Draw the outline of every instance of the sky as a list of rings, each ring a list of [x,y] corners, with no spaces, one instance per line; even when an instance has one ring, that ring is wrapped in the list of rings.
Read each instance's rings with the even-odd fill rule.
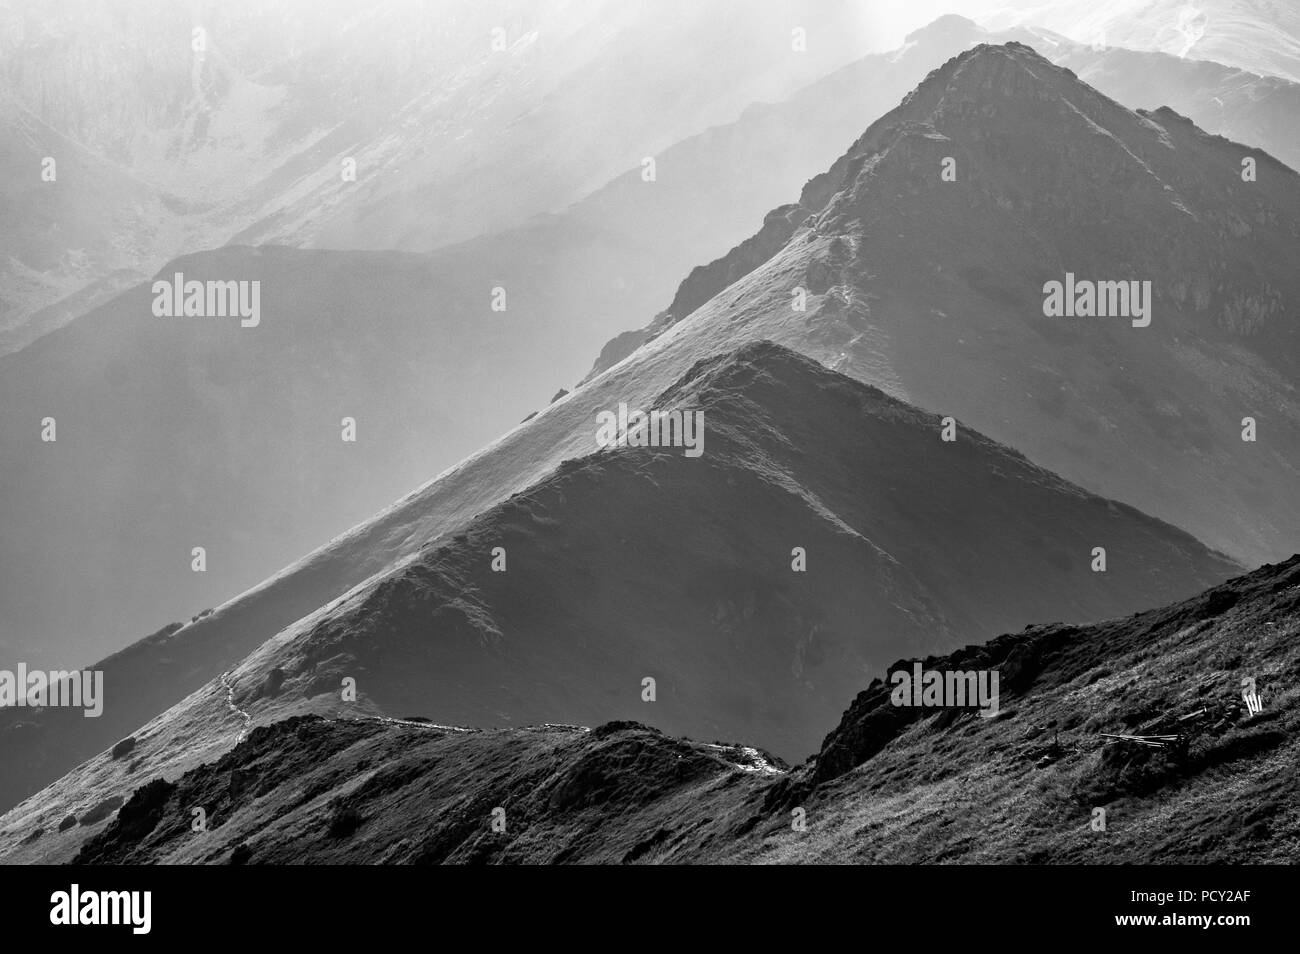
[[[991,3],[987,0],[864,0],[871,28],[879,35],[879,44],[876,51],[891,50],[901,45],[906,35],[945,14],[958,14],[976,20],[1005,4]]]
[[[1141,6],[1144,0],[863,0],[872,29],[879,34],[880,43],[876,50],[890,50],[900,45],[908,33],[945,14],[956,14],[968,17],[991,29],[1003,29],[1018,23],[1045,25],[1078,41],[1091,42],[1103,24],[1121,13]],[[1189,2],[1186,7],[1193,9],[1195,5]]]

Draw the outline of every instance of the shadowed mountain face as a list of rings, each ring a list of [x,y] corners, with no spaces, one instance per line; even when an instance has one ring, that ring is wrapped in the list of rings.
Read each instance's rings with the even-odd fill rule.
[[[67,805],[122,794],[144,771],[172,773],[233,741],[232,706],[260,723],[305,711],[344,715],[421,712],[441,723],[491,726],[633,718],[698,738],[742,738],[791,759],[811,753],[847,698],[898,655],[936,651],[1043,618],[1080,620],[1129,613],[1149,603],[1185,595],[1229,575],[1236,567],[1175,528],[1080,490],[966,428],[945,442],[941,421],[773,344],[754,343],[729,356],[700,362],[654,402],[656,407],[704,413],[703,455],[689,458],[681,448],[617,448],[567,462],[536,485],[484,511],[451,537],[429,542],[404,562],[269,640],[221,680],[209,684],[138,733],[130,762],[102,756],[57,786]],[[143,658],[164,654],[169,672],[211,664],[190,650],[185,629],[142,648]],[[106,714],[123,706],[113,688],[131,684],[135,650],[107,664]],[[39,760],[43,726],[66,727],[47,718],[8,729],[32,747],[14,756],[23,765]],[[355,680],[359,702],[339,701],[347,679]],[[1105,572],[1094,572],[1095,547],[1105,548]],[[644,700],[646,677],[654,680],[654,702]]]
[[[0,658],[63,668],[101,657],[169,619],[183,620],[248,588],[500,435],[586,371],[594,343],[654,314],[693,265],[711,259],[747,235],[757,217],[819,171],[861,131],[862,119],[888,110],[934,66],[965,46],[966,31],[933,29],[898,55],[868,57],[782,104],[753,108],[738,122],[686,140],[659,155],[656,182],[631,171],[562,214],[426,255],[230,247],[177,259],[158,275],[262,282],[264,322],[253,330],[229,321],[156,319],[146,285],[114,299],[13,357],[0,357],[0,441],[19,450],[0,461],[0,602],[10,609],[0,626]],[[57,449],[40,441],[40,421],[55,416],[62,437]],[[190,573],[189,553],[198,544],[213,553],[205,574]],[[343,416],[357,420],[357,444],[340,442]],[[496,287],[506,290],[506,312],[490,310]]]
[[[1082,492],[977,435],[951,443],[940,440],[940,422],[781,348],[761,343],[695,368],[656,404],[683,411],[704,409],[705,453],[693,459],[678,449],[620,449],[562,465],[559,473],[475,519],[448,545],[426,548],[414,561],[358,593],[304,634],[271,642],[231,676],[240,697],[276,669],[284,679],[268,710],[334,690],[347,676],[384,712],[424,711],[441,722],[476,725],[595,721],[635,715],[681,734],[749,738],[789,759],[811,752],[840,696],[900,653],[949,646],[1035,618],[1085,619],[1128,612],[1217,581],[1234,568],[1181,532]],[[648,716],[640,697],[644,676],[656,679],[658,700]],[[1107,573],[1090,569],[1093,545],[1107,548]],[[818,566],[796,573],[796,547]],[[489,567],[498,546],[506,569]],[[244,708],[262,719],[261,701]]]
[[[259,581],[480,446],[486,435],[503,432],[535,406],[553,382],[550,360],[582,350],[591,333],[556,317],[581,296],[578,288],[557,308],[547,272],[524,272],[466,253],[433,260],[399,253],[344,253],[231,248],[174,262],[187,279],[260,281],[261,320],[257,327],[241,328],[239,318],[157,318],[146,285],[0,362],[0,599],[7,611],[0,632],[11,641],[45,648],[25,663],[60,668],[83,665],[121,644],[126,634],[152,630],[158,617],[184,620]],[[491,311],[492,287],[500,281],[508,288],[507,311]],[[494,407],[483,407],[483,382],[497,376]],[[206,571],[192,572],[191,550],[206,549]],[[46,417],[55,419],[57,441],[42,440]],[[344,418],[354,419],[356,442],[344,441]],[[11,668],[19,660],[0,651],[0,666]]]
[[[12,776],[12,798],[38,787],[201,688],[300,617],[311,615],[363,580],[447,539],[476,516],[545,477],[563,460],[594,451],[594,415],[621,402],[645,408],[696,363],[748,339],[772,338],[936,411],[984,417],[987,430],[1030,446],[1104,485],[1129,491],[1152,510],[1213,532],[1247,554],[1282,536],[1295,513],[1278,505],[1293,466],[1284,449],[1296,410],[1280,368],[1295,360],[1283,314],[1295,280],[1277,250],[1294,230],[1295,174],[1261,157],[1257,183],[1240,182],[1240,147],[1203,136],[1175,117],[1131,114],[1020,47],[982,47],[949,63],[806,190],[802,206],[779,209],[756,238],[689,277],[653,341],[481,452],[217,611],[166,637],[148,638],[104,663],[109,685],[129,686],[97,721],[57,713],[22,714],[22,732],[4,734],[31,758],[31,777]],[[1041,286],[1069,268],[1104,279],[1123,251],[1161,272],[1152,327],[1138,330],[1121,321],[1050,320],[1041,313]],[[1147,246],[1120,249],[1117,234],[1153,238],[1147,219],[1168,225],[1172,216],[1179,226]],[[1239,442],[1243,403],[1266,423],[1260,443]],[[1107,204],[1101,181],[1127,182],[1123,207]],[[951,148],[958,162],[957,182],[940,181],[941,161]],[[1259,294],[1263,286],[1282,294],[1283,317]],[[791,308],[796,286],[811,291],[806,313]],[[1175,199],[1197,214],[1185,225]],[[1244,271],[1253,256],[1261,278]]]
[[[1279,833],[1293,831],[1298,817],[1296,679],[1300,670],[1300,556],[1164,608],[1088,627],[1040,626],[923,663],[935,671],[995,669],[1000,675],[1000,717],[984,720],[968,710],[895,707],[880,680],[858,695],[812,760],[792,770],[751,746],[686,741],[631,723],[486,731],[450,729],[422,722],[295,718],[256,728],[242,745],[176,779],[143,782],[124,803],[59,833],[64,808],[34,801],[3,819],[10,860],[104,863],[643,863],[680,862],[1027,863],[1130,863],[1151,857],[1152,844],[1163,862],[1230,864],[1292,861],[1291,846]],[[1188,740],[1182,756],[1104,737],[1181,732]],[[1241,679],[1253,678],[1264,709],[1253,716],[1241,702]],[[214,827],[195,838],[189,820],[201,805]],[[1097,808],[1105,808],[1105,831],[1094,830]],[[802,809],[803,830],[791,823]]]
[[[749,236],[762,211],[783,202],[842,153],[865,121],[891,107],[935,65],[988,35],[968,19],[946,17],[910,35],[901,51],[861,59],[781,102],[751,108],[736,122],[688,139],[659,154],[657,181],[646,183],[635,168],[564,212],[429,256],[230,248],[185,257],[159,273],[263,280],[267,322],[253,332],[155,320],[139,288],[80,318],[73,327],[0,364],[0,440],[20,451],[0,459],[0,601],[11,609],[0,625],[0,659],[64,667],[100,657],[167,619],[186,619],[258,582],[503,432],[585,371],[592,343],[642,321],[669,301],[682,276]],[[1092,50],[1057,36],[1018,31],[1047,53],[1084,71],[1124,102],[1173,102],[1285,157],[1296,154],[1287,113],[1300,108],[1295,86],[1164,55]],[[64,175],[49,196],[92,215],[104,211],[85,191],[99,180],[69,165],[80,152],[64,159]],[[41,419],[56,416],[65,438],[56,455],[39,440]],[[633,332],[611,341],[601,368],[629,352],[644,336]],[[188,553],[198,544],[215,552],[205,574],[190,573]],[[337,424],[344,415],[358,419],[358,445],[342,445]],[[509,293],[507,313],[490,312],[491,290],[499,285]],[[122,178],[108,194],[139,204],[130,182]],[[684,301],[693,308],[715,288],[706,283]],[[86,135],[107,135],[91,117],[82,117]],[[782,219],[770,246],[782,242],[792,224]]]
[[[1187,59],[1156,52],[1140,52],[1111,47],[1100,49],[1072,43],[1043,31],[1016,31],[994,34],[1000,38],[1021,40],[1060,66],[1072,69],[1084,82],[1131,108],[1157,109],[1165,105],[1196,123],[1201,129],[1261,149],[1295,169],[1300,169],[1300,82],[1248,72],[1205,60]]]
[[[1261,157],[1258,192],[1238,196],[1240,147],[1208,138],[1171,116],[1142,117],[1122,109],[1021,47],[982,47],[948,64],[805,191],[803,204],[777,209],[759,235],[688,278],[654,340],[469,459],[235,600],[173,634],[144,640],[104,664],[113,702],[100,720],[74,720],[58,712],[22,715],[22,742],[34,768],[12,782],[14,795],[32,791],[203,687],[301,617],[310,617],[286,632],[306,632],[348,588],[448,540],[477,516],[549,475],[561,461],[594,451],[594,415],[622,403],[646,408],[700,360],[732,350],[744,339],[773,339],[936,412],[985,419],[983,430],[1046,453],[1107,485],[1131,491],[1156,511],[1214,531],[1239,553],[1259,552],[1261,538],[1281,539],[1290,511],[1274,510],[1291,465],[1283,451],[1295,406],[1274,366],[1293,359],[1285,324],[1265,303],[1254,310],[1261,322],[1244,332],[1221,327],[1210,305],[1195,310],[1202,284],[1212,283],[1210,301],[1237,302],[1235,316],[1262,284],[1223,275],[1256,252],[1265,281],[1290,301],[1292,281],[1275,251],[1293,240],[1295,174]],[[1064,277],[1066,251],[1081,278],[1116,265],[1118,234],[1126,234],[1140,199],[1155,203],[1140,215],[1168,225],[1168,195],[1145,181],[1159,169],[1197,219],[1173,233],[1178,244],[1139,249],[1134,261],[1150,266],[1172,256],[1187,287],[1159,283],[1152,327],[1042,316],[1042,282]],[[1266,425],[1259,443],[1240,444],[1240,405],[1247,398]],[[1123,207],[1105,206],[1100,181],[1128,183]],[[958,160],[956,183],[938,177],[948,148]],[[809,290],[807,311],[791,308],[794,288]],[[1182,322],[1193,329],[1170,342],[1170,326]],[[1064,389],[1077,371],[1085,388]],[[1194,509],[1189,497],[1213,502]]]
[[[1300,276],[1292,266],[1300,250],[1300,176],[1263,154],[1205,134],[1173,112],[1131,113],[1017,43],[965,53],[934,73],[900,107],[877,122],[827,173],[810,181],[797,203],[773,211],[761,232],[709,266],[695,269],[651,327],[607,346],[593,374],[680,323],[674,334],[715,340],[748,332],[781,341],[923,407],[954,412],[1062,475],[1189,529],[1200,538],[1247,561],[1278,557],[1300,536],[1300,514],[1286,504],[1300,476],[1300,410],[1293,384],[1300,366]],[[1046,283],[1067,281],[1067,273],[1085,281],[1150,281],[1154,304],[1148,328],[1123,317],[1047,317]],[[733,316],[754,320],[721,322],[703,304],[724,291]],[[1246,416],[1269,432],[1256,443],[1241,440]],[[796,288],[808,292],[807,313],[795,312]],[[1255,181],[1244,181],[1243,159],[1255,163]]]

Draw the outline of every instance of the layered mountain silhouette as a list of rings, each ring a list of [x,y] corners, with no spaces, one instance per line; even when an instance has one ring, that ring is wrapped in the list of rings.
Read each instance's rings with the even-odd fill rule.
[[[1015,24],[1039,26],[1067,32],[1076,40],[1101,47],[1114,46],[1161,53],[1189,60],[1209,60],[1242,70],[1300,81],[1300,10],[1292,4],[1275,0],[1148,0],[1061,0],[1048,4],[1032,0],[1008,0],[991,10],[983,22],[997,29]]]
[[[31,769],[8,779],[7,801],[29,793],[174,706],[150,742],[176,771],[224,749],[232,739],[210,736],[211,726],[232,718],[219,676],[248,657],[253,686],[233,675],[235,692],[247,701],[279,663],[279,649],[365,599],[369,577],[389,587],[428,550],[453,545],[477,517],[551,476],[562,461],[592,454],[595,414],[620,404],[647,408],[702,360],[731,351],[743,340],[774,339],[937,414],[948,414],[1007,443],[1017,436],[1036,465],[1050,455],[1146,501],[1158,517],[1175,510],[1186,528],[1216,531],[1242,559],[1285,536],[1287,512],[1273,510],[1286,479],[1293,407],[1280,372],[1245,375],[1295,360],[1281,311],[1294,296],[1281,260],[1294,237],[1295,173],[1260,155],[1258,182],[1240,182],[1243,147],[1210,138],[1171,114],[1132,114],[1021,46],[983,46],[948,63],[805,190],[801,203],[775,211],[759,235],[688,278],[651,340],[492,445],[208,616],[142,641],[104,663],[113,702],[99,721],[55,711],[5,713],[4,745]],[[1099,278],[1132,250],[1135,268],[1155,268],[1156,308],[1151,328],[1048,320],[1041,312],[1041,285],[1070,269]],[[122,764],[101,756],[68,782],[68,805],[123,787]],[[1133,591],[1124,609],[1070,603],[1056,611],[1031,607],[1004,627],[1064,616],[1080,619],[1128,611],[1155,601]],[[1167,580],[1172,597],[1210,583],[1185,556]],[[1238,448],[1242,397],[1248,397],[1268,439]],[[1230,565],[1202,549],[1205,573],[1226,575]],[[1125,203],[1108,204],[1102,184],[1126,183]],[[469,602],[464,633],[478,640],[480,609]],[[1255,505],[1248,520],[1234,520],[1235,494]],[[942,158],[957,158],[958,181],[941,181]],[[798,286],[810,292],[806,312],[791,308]],[[1152,239],[1150,247],[1119,248],[1129,234]],[[1076,558],[1085,580],[1096,580],[1086,565],[1092,543]],[[341,657],[365,657],[340,634]],[[971,619],[968,609],[941,607],[948,619]],[[1183,506],[1191,495],[1204,493],[1205,508]],[[1183,398],[1191,411],[1183,422],[1173,410]],[[1062,392],[1077,371],[1086,387]],[[790,540],[772,566],[788,566]],[[1186,285],[1161,283],[1178,268]],[[1047,561],[1036,572],[1065,572]],[[164,741],[189,739],[173,752]]]
[[[157,274],[263,280],[269,308],[265,326],[239,335],[190,323],[166,330],[151,316],[146,283],[93,310],[0,367],[0,439],[22,453],[0,457],[1,600],[12,609],[0,626],[0,659],[63,667],[102,657],[169,619],[185,620],[261,580],[508,429],[585,372],[592,344],[642,322],[672,300],[681,276],[747,238],[763,215],[836,160],[869,118],[885,112],[939,63],[991,35],[964,18],[949,16],[911,34],[898,52],[864,57],[776,103],[755,105],[736,120],[659,151],[657,181],[644,182],[638,165],[566,210],[426,256],[231,247],[174,260]],[[1205,125],[1300,165],[1294,133],[1300,94],[1294,84],[1164,54],[1090,48],[1046,31],[1017,29],[996,37],[1015,35],[1129,105],[1168,103]],[[58,209],[176,244],[197,240],[160,223],[193,220],[183,202],[167,213],[143,192],[140,183],[99,156],[102,151],[158,171],[146,137],[127,150],[95,116],[63,116],[91,146],[66,152],[41,144],[51,130],[26,113],[12,142],[33,169],[44,152],[57,151],[64,174],[47,193],[15,186],[14,204],[56,202]],[[105,291],[132,283],[133,266],[123,257],[106,277],[44,314],[39,324],[61,324]],[[227,78],[209,91],[216,102],[242,102],[237,69],[215,54],[204,67]],[[198,173],[209,145],[196,129],[171,144]],[[56,456],[40,440],[39,421],[53,414],[66,435]],[[187,555],[196,544],[218,553],[203,574],[190,573]],[[358,421],[358,447],[340,445],[338,423],[345,414]],[[41,243],[15,231],[13,263],[38,252]],[[607,356],[621,357],[645,337],[635,331],[612,340]],[[506,314],[488,308],[495,287],[509,294]],[[113,240],[107,244],[120,257],[139,254],[136,243]],[[165,115],[131,118],[160,124],[186,100],[179,91]],[[113,201],[132,207],[136,219],[111,209]],[[377,21],[367,29],[396,30],[396,22]],[[38,274],[48,276],[56,263],[42,260]],[[47,216],[34,205],[23,222]],[[17,69],[31,83],[33,63]],[[446,27],[471,32],[475,21]]]
[[[421,721],[295,717],[255,728],[243,745],[176,778],[143,781],[128,798],[83,823],[49,798],[5,815],[6,860],[96,863],[827,863],[1133,863],[1156,855],[1164,862],[1231,864],[1291,861],[1286,837],[1300,808],[1293,777],[1300,721],[1295,710],[1300,624],[1300,556],[1166,607],[1092,626],[1038,626],[942,657],[896,661],[893,670],[995,671],[1001,680],[999,716],[985,720],[972,710],[896,707],[881,679],[859,693],[813,757],[793,769],[752,745],[678,739],[633,722],[488,730],[451,728]],[[1150,748],[1117,736],[1181,735],[1177,749]],[[1241,679],[1252,678],[1263,709],[1251,713],[1240,696]],[[189,821],[196,806],[204,807],[213,827],[196,838]],[[89,838],[68,835],[89,826]]]
[[[1295,168],[1300,162],[1295,132],[1300,90],[1261,63],[1243,69],[1156,50],[1139,31],[1106,43],[1081,43],[1031,23],[991,32],[952,14],[910,35],[898,51],[867,56],[842,69],[872,31],[852,29],[871,11],[851,4],[784,7],[765,18],[715,3],[682,5],[669,17],[656,5],[483,4],[452,17],[400,0],[348,28],[346,56],[335,33],[352,8],[311,4],[309,18],[293,0],[256,11],[226,11],[202,25],[210,52],[195,56],[192,16],[168,3],[142,4],[113,18],[92,4],[65,0],[57,27],[44,12],[11,11],[0,44],[7,68],[0,77],[0,168],[7,170],[0,196],[15,227],[0,235],[5,290],[0,295],[0,355],[16,349],[124,291],[177,253],[231,242],[427,250],[515,226],[538,212],[552,213],[636,166],[629,206],[610,207],[597,229],[617,228],[634,208],[643,259],[683,252],[682,270],[699,261],[689,240],[724,234],[723,245],[701,245],[712,256],[743,237],[735,220],[782,202],[934,66],[977,42],[1021,40],[1128,106],[1170,106],[1208,130],[1264,149]],[[679,76],[694,79],[659,96],[647,96],[610,66],[655,62],[661,92]],[[773,55],[772,45],[787,38],[787,21],[802,23],[814,47],[808,56]],[[705,126],[727,121],[744,111],[739,120],[702,137],[706,147],[667,157],[665,151]],[[664,160],[658,189],[641,188],[639,162],[648,154]],[[655,241],[656,214],[675,224],[676,242]],[[610,272],[634,272],[639,257],[625,254]],[[494,28],[504,30],[505,52],[484,42]],[[1262,18],[1274,38],[1285,38],[1287,24]],[[343,160],[357,162],[357,181],[342,180]],[[696,203],[673,203],[672,187],[691,192]],[[562,118],[581,112],[583,138]],[[47,158],[56,161],[54,182],[41,180]],[[135,55],[110,59],[103,51],[125,48]],[[682,39],[708,35],[708,47]],[[602,39],[602,17],[614,39]]]
[[[86,664],[170,619],[184,620],[254,585],[501,434],[551,395],[557,366],[569,361],[576,380],[591,342],[616,330],[609,321],[598,331],[570,318],[591,294],[581,283],[556,281],[557,275],[575,271],[583,252],[574,245],[536,264],[528,252],[546,242],[542,234],[501,241],[502,259],[474,247],[428,256],[232,247],[175,260],[160,279],[260,282],[258,327],[241,327],[239,317],[156,318],[149,285],[140,286],[19,352],[0,358],[0,433],[7,453],[0,457],[0,564],[0,667],[12,668],[17,660],[58,668]],[[206,571],[192,572],[191,550],[206,549]],[[504,288],[505,311],[493,311],[493,288]],[[45,419],[54,418],[57,441],[44,441]],[[345,417],[355,422],[355,441],[344,441]],[[5,642],[39,647],[18,656]]]
[[[772,211],[762,230],[721,259],[692,271],[667,309],[639,334],[619,336],[603,350],[593,376],[672,329],[671,346],[755,335],[783,342],[925,408],[954,408],[973,425],[1072,480],[1185,527],[1205,541],[1249,562],[1280,557],[1300,532],[1300,517],[1286,502],[1300,472],[1300,411],[1293,385],[1300,360],[1300,332],[1293,318],[1300,298],[1300,279],[1292,266],[1300,249],[1300,176],[1263,153],[1205,134],[1169,109],[1135,114],[1096,92],[1019,43],[978,47],[935,72],[898,108],[878,121],[828,172],[810,181],[797,202]],[[1091,281],[1150,281],[1154,297],[1152,323],[1139,329],[1126,318],[1047,318],[1045,286],[1068,275]],[[1268,441],[1242,441],[1246,417],[1267,423]],[[810,295],[806,313],[793,308],[798,288]],[[1247,160],[1259,172],[1246,182]]]
[[[362,13],[341,0],[289,0],[199,9],[163,0],[142,0],[127,10],[108,10],[90,0],[58,0],[39,9],[16,6],[0,12],[0,191],[7,226],[0,238],[0,354],[23,343],[112,294],[180,254],[230,243],[425,251],[518,225],[538,213],[558,211],[681,139],[737,117],[751,102],[777,99],[868,52],[874,35],[859,3],[798,0],[765,10],[743,2],[494,0],[455,7],[416,0],[379,0]],[[791,50],[792,27],[804,28],[814,55]],[[47,158],[55,161],[56,180],[42,179]]]
[[[1300,83],[1274,75],[1262,74],[1202,59],[1187,58],[1163,52],[1074,42],[1054,32],[1036,27],[982,32],[968,43],[1021,41],[1058,65],[1071,69],[1086,83],[1128,107],[1154,109],[1166,106],[1196,123],[1202,130],[1260,148],[1294,169],[1300,168]]]
[[[0,362],[0,440],[20,451],[0,458],[0,600],[10,609],[0,624],[0,659],[63,667],[101,658],[169,619],[185,620],[265,578],[498,436],[586,372],[593,345],[657,312],[686,272],[745,238],[760,215],[822,169],[860,132],[864,117],[886,112],[934,66],[966,46],[966,31],[935,28],[899,55],[869,57],[781,104],[751,109],[739,121],[686,140],[659,155],[657,181],[645,182],[638,166],[564,212],[428,255],[231,247],[181,257],[158,271],[159,278],[261,281],[264,319],[256,329],[237,329],[235,321],[157,319],[146,282]],[[41,441],[40,421],[53,415],[63,432],[57,451]],[[214,554],[204,574],[190,573],[188,553],[199,544]],[[340,443],[342,417],[357,420],[357,445]],[[505,312],[492,311],[493,288],[505,290]]]
[[[848,697],[898,655],[937,651],[1038,619],[1082,620],[1130,613],[1152,602],[1188,595],[1237,569],[1178,529],[1080,490],[971,430],[945,442],[943,422],[779,346],[758,342],[698,363],[653,402],[654,408],[705,415],[704,454],[688,457],[682,448],[611,448],[563,463],[538,483],[417,549],[410,557],[269,640],[229,672],[134,734],[129,759],[101,755],[55,786],[55,799],[77,816],[139,782],[142,774],[173,773],[234,741],[244,718],[258,724],[305,711],[347,716],[422,712],[442,724],[484,726],[638,718],[666,730],[702,738],[744,738],[791,761],[812,752]],[[113,689],[144,679],[137,659],[153,661],[155,681],[175,686],[211,662],[190,650],[190,634],[219,613],[106,662],[106,717],[88,721],[116,726],[123,704]],[[37,767],[54,738],[85,744],[86,732],[49,719],[7,726],[15,764]],[[355,704],[341,692],[349,679],[358,690]],[[653,679],[652,705],[642,696]]]

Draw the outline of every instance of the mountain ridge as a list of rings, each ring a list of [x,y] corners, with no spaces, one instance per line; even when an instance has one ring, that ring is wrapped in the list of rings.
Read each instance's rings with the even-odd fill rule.
[[[802,227],[776,255],[735,281],[623,363],[601,374],[490,445],[301,560],[161,642],[138,645],[122,656],[138,667],[138,676],[120,676],[140,687],[116,718],[104,722],[98,744],[83,739],[76,757],[88,757],[209,682],[276,634],[314,620],[375,574],[409,559],[425,544],[449,537],[478,513],[543,478],[564,460],[591,452],[593,413],[623,402],[644,408],[702,357],[733,349],[748,338],[768,338],[795,346],[823,362],[879,384],[884,391],[916,405],[957,410],[959,417],[1055,473],[1064,470],[1035,449],[1010,440],[1001,414],[987,430],[962,405],[978,410],[981,401],[957,399],[956,391],[917,396],[899,356],[925,367],[953,349],[935,315],[906,310],[906,324],[883,321],[897,296],[875,282],[860,290],[841,273],[863,247],[845,237],[827,236]],[[1012,373],[1036,375],[1023,382],[1047,412],[1060,413],[1070,405],[1055,391],[1061,379],[1054,366],[1069,366],[1076,356],[1068,350],[1047,364],[1040,350],[1019,368],[982,376],[980,386],[1024,394],[1005,379]],[[34,732],[55,765],[72,735],[85,729],[71,723],[50,733],[61,717],[51,713]],[[1018,342],[998,322],[1020,332],[1020,326],[983,311],[995,334],[985,343],[964,330],[965,346],[991,351]],[[1003,293],[992,277],[974,270],[951,292],[968,301],[971,281],[982,282],[984,297]],[[810,281],[816,290],[806,314],[790,310],[790,290]],[[1056,335],[1047,343],[1083,346],[1087,338],[1031,324],[1033,335]],[[1130,380],[1118,380],[1106,385],[1129,405],[1144,395]],[[1184,428],[1179,440],[1204,441],[1197,428]],[[1129,358],[1117,349],[1105,359],[1118,368]],[[166,680],[150,679],[162,660],[169,660]],[[980,236],[985,245],[1005,246],[1004,235]],[[1008,400],[996,405],[1018,413],[1022,401]],[[1180,395],[1155,393],[1159,408]],[[1097,409],[1113,413],[1122,403]],[[957,284],[940,272],[941,283]],[[1194,392],[1189,407],[1201,404]]]
[[[1036,626],[923,663],[942,672],[992,664],[1002,673],[1005,697],[1001,718],[986,721],[960,709],[916,710],[890,706],[878,680],[855,697],[815,758],[792,768],[747,745],[679,740],[637,723],[468,731],[416,721],[389,723],[297,717],[255,728],[243,744],[177,779],[143,784],[75,855],[80,863],[972,863],[1133,863],[1156,844],[1163,862],[1287,863],[1300,805],[1290,775],[1300,727],[1294,709],[1300,618],[1299,553],[1177,603],[1104,624],[1080,627]],[[1131,733],[1172,719],[1189,739],[1183,756],[1105,741],[1103,732]],[[49,830],[25,819],[21,847],[8,858],[60,860]],[[1248,713],[1237,692],[1241,672],[1257,677],[1264,711]],[[213,828],[196,838],[188,823],[194,805],[208,805]]]
[[[1291,385],[1300,351],[1294,324],[1284,320],[1300,303],[1300,293],[1287,262],[1300,246],[1300,176],[1258,151],[1206,135],[1170,112],[1137,114],[1079,83],[1076,76],[1017,44],[977,47],[935,70],[897,109],[878,120],[829,170],[807,183],[797,204],[775,210],[758,236],[783,226],[758,252],[752,242],[691,273],[673,302],[689,306],[790,255],[805,254],[813,261],[791,284],[823,296],[818,357],[924,407],[958,407],[973,424],[1088,488],[1137,504],[1248,560],[1264,559],[1283,550],[1290,528],[1278,475],[1294,474],[1300,412]],[[1086,417],[1075,422],[1057,392],[1089,389],[1106,417],[1122,414],[1144,389],[1114,376],[1128,354],[1138,363],[1161,419],[1140,447],[1124,446],[1125,456],[1213,451],[1216,479],[1181,491],[1179,507],[1129,476],[1109,473],[1083,454],[1084,438],[1114,427]],[[1155,276],[1156,327],[1132,334],[1107,324],[1056,326],[1038,316],[1043,281],[1069,272],[1110,277]],[[1234,453],[1229,422],[1268,407],[1279,430],[1265,471]],[[639,333],[622,335],[605,348],[588,381],[687,318],[670,307]],[[979,393],[980,379],[1010,382],[1002,355],[1010,348],[1045,371],[1016,370],[1020,383],[998,404]],[[1238,499],[1225,505],[1235,522],[1205,516],[1189,505],[1203,490],[1222,498],[1226,490]],[[962,359],[961,379],[936,379],[921,353]],[[1036,123],[1073,143],[1068,159],[1053,143],[1031,143],[1024,130]],[[940,183],[939,168],[950,157],[962,171],[955,182]],[[941,323],[972,310],[981,323],[948,329]],[[1259,181],[1241,182],[1241,159],[1257,160]],[[1080,380],[1058,379],[1064,347]],[[970,110],[983,94],[996,97],[983,105],[979,124]],[[1026,410],[1012,395],[1026,393],[1042,407]],[[1235,457],[1252,470],[1244,476],[1226,463]],[[1197,435],[1179,415],[1204,421]],[[988,162],[996,155],[1014,174]]]
[[[134,734],[130,764],[103,752],[13,812],[50,811],[49,798],[78,816],[105,799],[121,797],[139,773],[174,775],[227,749],[247,728],[292,715],[377,716],[423,711],[440,724],[489,726],[640,718],[668,731],[736,738],[791,759],[812,750],[846,697],[899,652],[940,649],[1040,617],[1082,619],[1132,612],[1156,597],[1178,597],[1241,569],[1180,530],[1076,487],[965,426],[948,443],[942,420],[771,342],[753,342],[697,362],[644,407],[702,412],[706,423],[705,455],[688,458],[679,447],[594,449],[561,463],[524,490],[487,507],[449,533],[431,535],[411,553],[269,638]],[[153,639],[136,664],[162,653],[181,676],[211,664],[194,638],[230,610],[219,606],[211,616]],[[107,696],[138,679],[107,665]],[[106,708],[105,730],[121,721],[120,701]],[[658,688],[651,708],[641,696],[647,676]],[[1096,572],[1097,546],[1105,547],[1106,572]],[[354,703],[339,692],[350,681],[357,691]]]

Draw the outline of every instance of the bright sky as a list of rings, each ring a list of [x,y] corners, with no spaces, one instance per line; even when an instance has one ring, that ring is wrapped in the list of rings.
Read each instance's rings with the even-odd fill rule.
[[[879,50],[891,50],[901,45],[906,35],[945,14],[959,14],[978,21],[982,15],[1005,5],[994,0],[864,0],[865,16],[873,32],[880,37]]]
[[[1048,27],[1082,41],[1090,40],[1099,24],[1139,5],[1142,0],[862,0],[866,23],[880,38],[879,50],[893,49],[900,45],[907,34],[944,14],[960,14],[993,29],[1001,29],[1021,22]]]

